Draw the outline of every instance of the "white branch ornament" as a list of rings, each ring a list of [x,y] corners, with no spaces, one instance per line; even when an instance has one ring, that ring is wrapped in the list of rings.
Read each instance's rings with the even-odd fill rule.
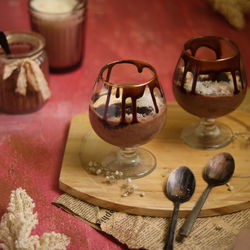
[[[3,215],[0,224],[0,248],[7,250],[31,250],[35,249],[40,250],[61,250],[65,249],[70,242],[70,238],[66,235],[53,232],[49,233],[44,233],[39,240],[39,235],[30,235],[32,230],[38,223],[37,217],[37,213],[32,213],[35,206],[31,197],[29,197],[25,190],[21,188],[17,188],[19,189],[12,191],[9,204],[7,210],[8,212]]]

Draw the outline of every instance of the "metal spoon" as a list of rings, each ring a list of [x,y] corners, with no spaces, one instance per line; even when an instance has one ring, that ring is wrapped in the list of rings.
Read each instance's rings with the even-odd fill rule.
[[[208,183],[208,185],[194,207],[192,211],[188,216],[179,231],[179,235],[183,238],[183,237],[187,237],[190,233],[195,221],[199,214],[207,198],[209,193],[214,186],[218,186],[227,183],[233,174],[235,167],[234,159],[233,158],[231,154],[223,152],[216,155],[212,158],[210,160],[207,164],[204,170],[203,175],[204,180]]]
[[[176,226],[178,215],[180,203],[182,203],[188,201],[191,197],[192,196],[195,189],[195,178],[192,172],[189,168],[185,166],[181,166],[173,171],[170,175],[168,179],[165,192],[166,192],[166,196],[172,201],[174,202],[174,210],[172,216],[164,249],[169,249],[167,250],[173,249],[173,245],[175,237]]]

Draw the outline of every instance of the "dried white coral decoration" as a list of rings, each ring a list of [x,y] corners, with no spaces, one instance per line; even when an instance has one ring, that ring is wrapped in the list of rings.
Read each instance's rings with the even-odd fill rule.
[[[7,210],[8,212],[3,215],[0,224],[0,248],[7,250],[33,250],[31,249],[43,250],[47,249],[54,250],[61,250],[65,249],[70,242],[70,238],[66,235],[53,232],[49,233],[44,233],[39,240],[39,235],[30,235],[32,230],[38,223],[37,217],[37,213],[32,213],[35,206],[31,197],[27,194],[25,190],[21,188],[19,188],[11,192],[10,201]]]

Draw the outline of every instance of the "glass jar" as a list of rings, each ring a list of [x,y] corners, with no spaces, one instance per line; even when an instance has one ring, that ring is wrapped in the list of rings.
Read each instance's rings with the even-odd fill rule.
[[[67,0],[63,1],[59,0],[29,0],[29,4],[28,6],[31,26],[32,30],[41,34],[46,40],[46,50],[48,54],[50,69],[54,72],[58,72],[69,71],[78,67],[81,63],[84,55],[86,19],[87,5],[87,0]]]
[[[49,75],[48,61],[45,49],[45,39],[39,34],[32,32],[25,32],[18,31],[14,32],[6,32],[7,41],[8,41],[11,52],[8,56],[0,47],[0,111],[5,113],[18,114],[28,113],[36,111],[44,105],[50,97],[50,90],[48,85]]]

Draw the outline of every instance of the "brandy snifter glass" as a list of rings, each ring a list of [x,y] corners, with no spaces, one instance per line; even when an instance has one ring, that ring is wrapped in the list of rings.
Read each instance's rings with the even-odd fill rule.
[[[97,135],[110,144],[117,146],[119,150],[109,153],[102,161],[101,165],[112,171],[118,171],[122,172],[124,178],[137,178],[142,177],[152,172],[156,165],[156,160],[153,154],[147,150],[139,147],[137,147],[148,142],[164,127],[166,119],[167,109],[165,96],[155,69],[147,63],[135,60],[122,60],[110,63],[104,66],[101,70],[94,86],[89,106],[89,119],[92,126]]]
[[[225,124],[216,121],[216,118],[226,115],[235,110],[241,103],[245,96],[247,88],[246,76],[238,46],[232,41],[224,37],[210,36],[193,38],[185,43],[175,70],[173,78],[173,91],[177,102],[184,110],[200,118],[199,122],[188,125],[183,129],[181,136],[184,142],[194,148],[207,149],[211,149],[220,148],[228,144],[232,141],[233,135],[232,130]]]

